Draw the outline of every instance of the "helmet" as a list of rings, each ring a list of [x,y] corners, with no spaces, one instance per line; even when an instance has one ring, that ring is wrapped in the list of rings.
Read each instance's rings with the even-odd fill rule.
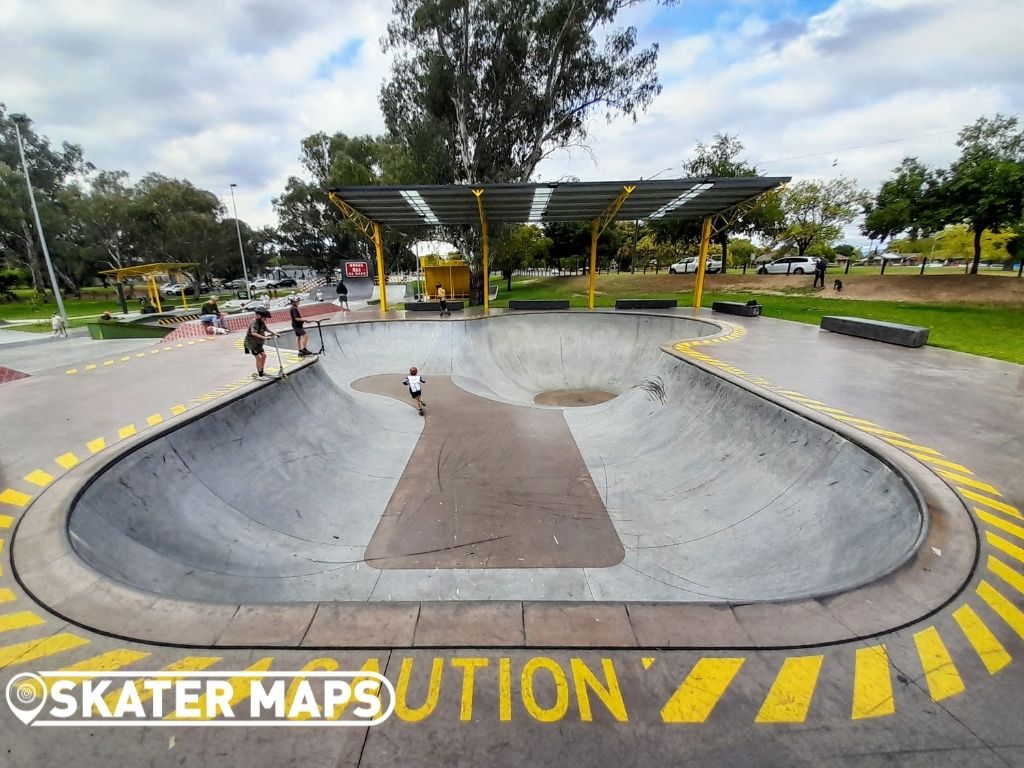
[[[414,366],[409,369],[409,373],[412,375],[417,375],[418,371],[418,369]]]
[[[288,300],[292,303],[298,303],[300,300],[300,296],[296,294],[291,295]]]
[[[258,317],[265,318],[269,318],[273,315],[268,309],[260,307],[262,308],[256,308],[255,313]]]

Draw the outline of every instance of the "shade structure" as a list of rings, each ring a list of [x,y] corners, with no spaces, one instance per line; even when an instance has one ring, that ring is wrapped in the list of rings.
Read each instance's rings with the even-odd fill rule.
[[[626,188],[633,188],[614,213],[614,219],[631,220],[697,220],[723,212],[785,183],[790,177],[702,177],[657,180],[456,185],[338,187],[327,190],[373,222],[393,227],[479,224],[480,215],[474,190],[483,190],[482,200],[490,223],[535,223],[593,220],[603,216]]]

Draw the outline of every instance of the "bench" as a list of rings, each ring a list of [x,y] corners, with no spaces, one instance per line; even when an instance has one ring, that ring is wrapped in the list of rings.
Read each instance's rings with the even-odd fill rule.
[[[674,299],[617,299],[615,303],[615,309],[659,309],[674,308],[678,306],[678,301]]]
[[[927,342],[929,332],[928,328],[853,317],[835,316],[823,316],[820,323],[821,329],[909,347],[920,347]]]
[[[510,300],[508,304],[508,309],[569,309],[570,303],[568,300]]]
[[[404,302],[405,311],[427,311],[440,312],[440,303],[436,301],[424,301],[416,302]],[[463,310],[464,306],[464,301],[448,301],[448,310]]]
[[[760,316],[763,306],[755,301],[744,303],[740,302],[716,301],[712,305],[712,311],[741,316],[752,317]]]

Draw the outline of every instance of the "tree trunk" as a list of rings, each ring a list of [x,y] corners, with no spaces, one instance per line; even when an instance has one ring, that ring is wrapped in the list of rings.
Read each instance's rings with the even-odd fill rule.
[[[482,270],[471,268],[470,277],[470,306],[482,305],[483,301],[484,281]]]
[[[66,272],[62,271],[59,267],[55,267],[55,272],[58,279],[58,285],[62,280],[66,287],[66,293],[72,293],[76,298],[81,299],[82,296],[80,287],[77,284]]]
[[[30,228],[27,221],[22,218],[22,222],[23,233],[26,245],[26,261],[32,278],[33,288],[36,294],[45,294],[44,281],[42,276],[41,269],[35,250],[35,242]]]
[[[729,238],[727,236],[723,236],[720,242],[722,250],[722,264],[720,272],[724,275],[727,271]]]
[[[974,228],[974,236],[973,240],[974,244],[974,254],[973,261],[970,268],[969,273],[976,275],[978,271],[981,253],[981,240],[983,229],[979,226]]]
[[[117,295],[122,314],[127,314],[128,310],[126,300],[123,284],[121,280],[116,280]]]

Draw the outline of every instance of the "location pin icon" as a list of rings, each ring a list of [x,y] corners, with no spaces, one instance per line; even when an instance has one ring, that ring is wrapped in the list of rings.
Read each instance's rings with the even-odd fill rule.
[[[13,713],[22,723],[27,725],[31,723],[45,705],[47,699],[46,684],[40,676],[30,673],[23,673],[12,678],[6,688],[6,697],[8,705]]]

